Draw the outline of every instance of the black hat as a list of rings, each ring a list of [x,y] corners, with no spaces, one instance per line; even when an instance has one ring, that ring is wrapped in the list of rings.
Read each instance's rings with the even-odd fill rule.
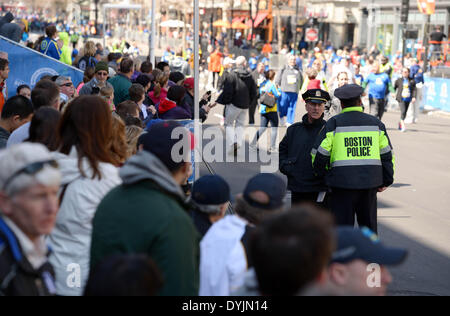
[[[193,142],[191,133],[188,130],[178,123],[174,121],[163,121],[152,125],[145,134],[141,135],[138,142],[143,145],[143,149],[153,154],[171,171],[173,171],[180,167],[186,161],[174,162],[172,155],[172,149],[174,145],[181,141],[184,141],[183,137],[189,137],[190,145],[192,151]],[[176,128],[180,128],[180,132],[183,131],[182,135],[176,133],[180,137],[172,139],[172,133]],[[184,152],[184,147],[183,145],[179,151],[183,150],[180,154],[187,157],[191,153]],[[190,150],[186,147],[186,151]]]
[[[307,90],[302,96],[304,101],[307,102],[317,103],[319,104],[328,102],[331,99],[329,93],[323,90],[319,89],[310,89],[312,90]]]
[[[220,205],[230,201],[230,188],[227,182],[221,177],[217,175],[208,175],[200,178],[193,184],[192,195],[191,193],[192,198],[197,204],[204,205]]]
[[[275,175],[270,173],[263,173],[257,175],[249,180],[245,189],[243,195],[244,200],[249,204],[254,207],[269,210],[277,209],[284,205],[283,201],[286,194],[286,184],[281,177]],[[257,191],[261,191],[268,195],[269,198],[269,202],[264,204],[253,200],[250,195],[252,193]]]
[[[364,89],[360,86],[356,84],[347,84],[335,90],[334,95],[337,98],[341,100],[351,100],[356,99],[361,97],[364,91]]]
[[[185,75],[183,73],[179,72],[171,72],[169,76],[169,80],[175,83],[177,83],[185,79]]]
[[[382,265],[396,265],[402,263],[405,259],[407,255],[407,250],[399,248],[390,248],[383,245],[379,240],[376,234],[367,228],[358,229],[348,226],[337,228],[337,232],[338,246],[332,257],[331,263],[347,263],[357,259],[363,260],[368,263],[376,263]]]

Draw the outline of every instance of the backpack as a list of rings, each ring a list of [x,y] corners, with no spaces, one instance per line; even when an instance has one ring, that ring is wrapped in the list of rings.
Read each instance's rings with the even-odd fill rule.
[[[78,68],[83,71],[84,71],[89,67],[94,69],[97,63],[95,59],[96,58],[94,58],[90,56],[83,56],[79,61],[77,67]]]

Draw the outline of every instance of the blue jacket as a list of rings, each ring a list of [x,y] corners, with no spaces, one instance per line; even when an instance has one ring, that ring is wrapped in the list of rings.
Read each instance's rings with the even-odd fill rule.
[[[260,91],[260,95],[263,96],[265,92],[272,93],[277,100],[277,101],[274,107],[270,108],[269,108],[263,104],[261,104],[260,108],[260,112],[261,114],[265,114],[271,112],[277,112],[277,106],[279,97],[280,99],[281,94],[279,90],[276,87],[274,83],[268,80],[267,80],[261,84]]]
[[[420,83],[424,83],[424,80],[423,71],[422,71],[420,66],[418,65],[413,65],[410,69],[410,78],[415,80],[416,84]]]
[[[50,263],[46,262],[38,270],[34,269],[24,255],[17,238],[0,216],[0,296],[51,296],[55,294],[54,275],[54,271]]]
[[[48,56],[58,60],[60,59],[62,53],[61,49],[59,49],[56,41],[47,37],[41,42],[40,51],[42,53]]]

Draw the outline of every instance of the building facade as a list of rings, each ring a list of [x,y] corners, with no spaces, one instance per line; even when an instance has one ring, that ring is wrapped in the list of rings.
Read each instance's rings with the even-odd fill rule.
[[[330,41],[333,46],[337,48],[345,46],[352,46],[356,44],[359,37],[361,21],[360,0],[337,0],[333,1],[327,0],[308,0],[306,6],[306,16],[309,22],[308,23],[319,29],[319,40],[325,42]]]
[[[376,44],[378,49],[386,55],[390,55],[402,50],[403,36],[404,25],[401,22],[401,0],[361,0],[360,6],[361,22],[361,31],[358,40],[359,46],[369,48]],[[422,42],[424,37],[427,16],[419,12],[416,0],[410,0],[410,6],[408,23],[406,25],[407,34],[406,43],[406,53],[415,53]],[[431,27],[440,25],[444,33],[448,35],[450,30],[450,0],[436,0],[436,9],[435,14],[431,15],[430,23]]]

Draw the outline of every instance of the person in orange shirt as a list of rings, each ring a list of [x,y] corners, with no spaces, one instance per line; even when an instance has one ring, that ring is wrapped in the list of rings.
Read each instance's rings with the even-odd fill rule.
[[[215,89],[216,87],[216,78],[218,79],[219,78],[219,74],[221,71],[222,63],[224,55],[223,54],[220,50],[220,47],[217,47],[214,52],[210,55],[209,60],[208,70],[213,73],[213,80],[212,84]]]
[[[272,47],[270,43],[268,41],[263,47],[262,49],[262,53],[272,53]]]
[[[9,61],[5,59],[1,58],[0,59],[0,114],[6,101],[8,97],[7,93],[6,80],[9,76],[9,70],[10,72],[9,65]]]

